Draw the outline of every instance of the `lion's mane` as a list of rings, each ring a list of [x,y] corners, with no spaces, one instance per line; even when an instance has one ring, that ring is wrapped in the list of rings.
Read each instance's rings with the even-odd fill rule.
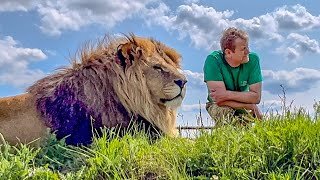
[[[175,135],[176,112],[176,108],[169,108],[154,102],[153,97],[148,88],[145,76],[140,66],[147,60],[141,57],[152,57],[153,53],[160,52],[165,53],[166,58],[162,63],[169,63],[176,68],[180,68],[180,56],[174,50],[155,40],[139,38],[133,35],[129,35],[124,38],[114,37],[107,37],[100,41],[94,45],[88,45],[79,52],[77,57],[73,58],[71,67],[66,67],[38,81],[26,90],[35,98],[36,107],[46,124],[56,135],[59,140],[67,135],[66,144],[90,144],[94,132],[99,132],[100,127],[105,127],[109,128],[113,127],[128,128],[132,122],[142,124],[144,128],[150,128],[156,131],[170,135]]]

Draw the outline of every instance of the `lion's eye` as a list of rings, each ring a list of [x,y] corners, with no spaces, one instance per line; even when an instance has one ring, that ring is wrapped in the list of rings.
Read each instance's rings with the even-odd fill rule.
[[[156,65],[152,67],[154,68],[154,69],[158,71],[163,72],[163,69],[159,66]]]

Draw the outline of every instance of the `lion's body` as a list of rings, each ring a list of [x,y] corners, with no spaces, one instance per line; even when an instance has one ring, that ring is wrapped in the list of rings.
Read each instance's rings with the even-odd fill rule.
[[[27,143],[35,141],[39,138],[45,136],[47,127],[45,126],[44,121],[40,118],[40,114],[37,111],[34,105],[34,101],[30,95],[31,94],[24,94],[22,95],[16,96],[8,98],[0,98],[0,132],[5,136],[5,140],[13,144],[20,142]]]
[[[90,144],[94,131],[99,132],[100,127],[113,128],[111,127],[128,128],[131,123],[143,124],[144,128],[152,126],[154,130],[158,130],[168,135],[175,135],[176,109],[180,104],[185,94],[185,77],[178,71],[179,65],[179,55],[172,49],[154,40],[132,36],[124,40],[104,41],[96,47],[90,50],[82,51],[80,62],[74,62],[72,67],[61,70],[38,81],[29,88],[27,94],[10,98],[0,99],[0,131],[6,140],[13,143],[17,142],[17,137],[23,143],[43,136],[48,126],[56,135],[59,140],[67,135],[66,144]]]

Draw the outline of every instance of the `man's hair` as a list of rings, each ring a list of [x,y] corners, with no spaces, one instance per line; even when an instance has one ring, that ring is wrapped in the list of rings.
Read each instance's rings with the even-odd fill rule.
[[[245,31],[238,29],[234,27],[229,27],[231,28],[227,28],[222,34],[222,38],[221,36],[220,43],[221,49],[224,53],[225,49],[229,49],[233,51],[234,53],[235,47],[235,40],[238,38],[240,38],[246,41],[247,43],[249,40],[248,34]]]

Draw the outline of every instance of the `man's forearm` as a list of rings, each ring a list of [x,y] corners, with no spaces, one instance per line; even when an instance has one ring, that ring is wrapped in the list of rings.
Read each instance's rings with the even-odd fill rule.
[[[260,97],[258,93],[249,91],[250,92],[242,92],[232,91],[228,91],[229,96],[228,96],[230,100],[243,103],[252,104],[256,104],[260,103]]]
[[[252,110],[253,108],[253,104],[249,103],[244,103],[236,101],[226,101],[222,102],[216,105],[221,106],[226,106],[230,107],[234,109],[241,109]]]

